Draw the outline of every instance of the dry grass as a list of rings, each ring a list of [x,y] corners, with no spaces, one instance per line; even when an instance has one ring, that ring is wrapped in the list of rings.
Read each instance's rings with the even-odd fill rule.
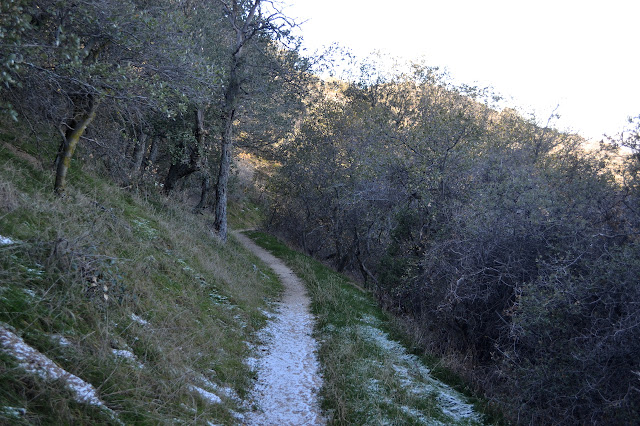
[[[140,196],[122,190],[91,174],[75,171],[67,196],[62,200],[51,195],[49,175],[9,150],[0,148],[0,215],[0,234],[19,243],[0,247],[0,322],[13,328],[24,340],[71,373],[94,385],[107,406],[125,423],[165,423],[169,422],[237,424],[243,396],[249,391],[253,373],[242,361],[250,355],[250,345],[256,330],[266,324],[263,312],[280,291],[278,280],[261,263],[232,240],[224,246],[210,232],[209,217],[192,215],[189,210],[155,195]],[[95,407],[77,402],[62,384],[30,375],[0,350],[0,422],[32,423],[107,423],[115,421]],[[222,403],[211,403],[193,390],[196,386],[219,396]]]

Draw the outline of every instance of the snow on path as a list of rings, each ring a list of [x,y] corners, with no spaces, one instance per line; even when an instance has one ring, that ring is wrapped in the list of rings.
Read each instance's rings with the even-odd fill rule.
[[[267,343],[261,348],[263,353],[256,362],[259,378],[250,398],[260,409],[246,414],[245,421],[247,425],[324,425],[326,421],[321,414],[317,397],[317,393],[322,384],[316,353],[317,343],[312,336],[314,319],[309,311],[310,300],[301,281],[282,261],[255,244],[247,237],[234,231],[235,238],[264,262],[279,276],[285,288],[284,294],[275,318],[263,330]]]

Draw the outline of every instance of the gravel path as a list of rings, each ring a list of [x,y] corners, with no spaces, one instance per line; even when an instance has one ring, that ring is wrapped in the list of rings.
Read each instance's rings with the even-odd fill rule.
[[[258,380],[250,398],[258,409],[248,413],[244,419],[247,425],[322,425],[326,423],[320,411],[317,395],[322,383],[316,353],[317,343],[312,336],[314,319],[309,310],[310,300],[301,281],[282,261],[255,244],[249,238],[238,232],[234,232],[235,238],[262,260],[279,276],[285,288],[284,294],[275,317],[264,330],[266,344],[261,349],[261,355],[256,361]]]

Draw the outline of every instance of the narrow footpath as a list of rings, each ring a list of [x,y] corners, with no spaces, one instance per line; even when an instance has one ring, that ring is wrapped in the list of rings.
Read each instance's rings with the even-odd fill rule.
[[[246,414],[244,421],[248,425],[324,425],[326,421],[321,414],[317,394],[322,384],[316,352],[317,342],[312,336],[314,319],[309,310],[310,300],[301,281],[282,261],[254,243],[246,236],[237,231],[233,233],[235,238],[264,262],[279,276],[285,288],[283,296],[275,316],[263,331],[265,344],[261,349],[256,364],[258,374],[257,383],[251,395],[250,400],[256,409]]]

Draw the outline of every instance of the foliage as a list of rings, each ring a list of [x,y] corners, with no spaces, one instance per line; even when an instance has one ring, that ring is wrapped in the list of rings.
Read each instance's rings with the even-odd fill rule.
[[[454,357],[456,364],[514,419],[536,423],[628,422],[637,418],[637,360],[632,359],[640,329],[636,316],[639,299],[634,279],[638,262],[637,167],[637,128],[632,127],[617,140],[632,151],[619,172],[612,167],[615,150],[583,151],[580,137],[539,126],[510,109],[494,110],[491,92],[449,84],[445,75],[422,65],[413,65],[410,72],[382,75],[376,66],[364,64],[362,79],[356,83],[339,83],[320,88],[310,110],[293,138],[281,148],[279,171],[271,186],[275,194],[271,227],[310,253],[331,262],[336,268],[359,276],[391,312],[411,318],[429,351]]]
[[[299,55],[299,43],[290,34],[290,28],[296,24],[279,12],[275,3],[256,1],[202,1],[174,2],[126,0],[77,2],[40,0],[28,1],[2,1],[2,65],[2,110],[16,119],[26,120],[33,129],[44,124],[59,135],[49,135],[44,145],[57,146],[55,192],[63,196],[69,170],[76,165],[75,153],[78,146],[82,163],[94,163],[124,186],[162,187],[168,195],[179,180],[194,175],[202,180],[200,202],[193,211],[200,211],[209,204],[209,188],[216,186],[215,196],[225,197],[234,144],[253,151],[265,150],[285,137],[305,107],[303,100],[310,78],[308,61]],[[216,203],[216,230],[224,241],[226,234],[217,224],[227,221],[225,198]]]
[[[21,64],[23,61],[23,57],[20,51],[23,42],[22,39],[24,33],[30,29],[30,17],[25,11],[26,0],[2,0],[0,3],[0,55],[3,59],[0,65],[0,84],[8,88],[14,85],[20,85],[17,75],[21,70]],[[3,100],[0,104],[0,111],[4,114],[8,114],[15,120],[17,120],[17,114],[11,103]]]
[[[608,242],[595,240],[593,246],[581,252],[578,256],[557,260],[552,264],[543,263],[536,281],[523,286],[512,309],[513,321],[509,339],[501,348],[506,371],[523,387],[520,410],[533,414],[533,422],[551,418],[569,418],[580,423],[606,423],[623,424],[632,423],[639,418],[640,396],[633,375],[637,368],[636,354],[640,351],[638,324],[640,320],[640,312],[637,308],[640,297],[637,281],[640,271],[640,253],[637,243],[622,247],[611,246]]]
[[[640,117],[631,118],[629,127],[596,150],[585,151],[582,138],[544,127],[510,109],[498,109],[492,90],[451,83],[446,73],[422,63],[396,64],[390,73],[377,58],[364,61],[352,81],[320,80],[309,74],[311,61],[300,56],[298,42],[289,35],[293,23],[270,2],[235,0],[165,2],[156,0],[89,0],[81,2],[44,0],[1,0],[0,9],[0,84],[2,129],[12,128],[16,119],[21,133],[2,131],[4,164],[25,160],[30,166],[0,185],[3,231],[28,241],[23,251],[11,249],[3,264],[21,278],[40,287],[38,265],[46,266],[47,280],[77,282],[91,275],[109,282],[116,300],[132,292],[120,278],[130,267],[95,257],[125,258],[139,252],[123,243],[86,245],[96,223],[149,244],[172,245],[159,237],[163,218],[140,217],[124,198],[113,201],[127,218],[109,223],[110,207],[98,208],[86,199],[113,191],[86,170],[96,170],[126,188],[140,188],[160,212],[185,217],[155,197],[162,187],[167,194],[184,177],[177,198],[188,204],[201,191],[197,212],[207,205],[209,187],[216,186],[215,230],[225,240],[227,192],[235,146],[271,161],[277,171],[270,180],[266,224],[306,252],[361,280],[392,313],[410,319],[427,349],[445,356],[515,420],[537,423],[633,422],[638,416],[637,342],[639,338],[637,276],[640,217]],[[68,204],[48,199],[43,192],[46,164],[57,158],[57,185],[68,177],[76,188]],[[173,292],[184,282],[174,273],[149,277]],[[241,225],[262,214],[241,216],[237,208],[233,220]],[[17,284],[10,289],[17,313],[25,304],[14,297]],[[209,294],[214,300],[228,297],[216,287]],[[4,318],[19,328],[22,316]],[[86,368],[91,371],[102,361],[93,359]],[[34,208],[26,208],[22,196],[34,202]]]

